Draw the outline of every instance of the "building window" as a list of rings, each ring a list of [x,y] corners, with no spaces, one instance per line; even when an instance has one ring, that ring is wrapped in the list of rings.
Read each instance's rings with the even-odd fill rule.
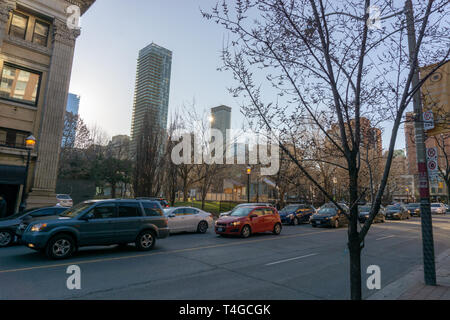
[[[17,148],[24,148],[25,146],[25,140],[29,133],[27,132],[16,130],[5,128],[0,128],[0,146],[5,146]]]
[[[49,24],[43,22],[37,21],[36,21],[34,29],[33,38],[32,40],[33,42],[43,46],[47,46],[47,42],[49,31]]]
[[[40,73],[35,72],[13,66],[12,65],[4,64],[0,82],[0,98],[14,100],[33,105],[36,105],[39,85],[40,81]]]
[[[25,39],[28,22],[28,17],[22,14],[15,12],[12,15],[11,23],[10,27],[9,34],[15,37]]]

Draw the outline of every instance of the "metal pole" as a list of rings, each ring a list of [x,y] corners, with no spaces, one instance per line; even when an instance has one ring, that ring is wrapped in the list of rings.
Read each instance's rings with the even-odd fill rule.
[[[247,189],[248,189],[247,196],[248,203],[250,203],[250,174],[247,174],[248,178]]]
[[[25,200],[27,195],[27,184],[29,167],[30,161],[31,151],[29,148],[27,151],[27,158],[26,167],[25,178],[23,186],[23,189],[21,203],[19,210],[19,211],[23,211],[25,208],[24,209],[25,204]]]
[[[425,134],[423,126],[423,118],[420,93],[420,90],[417,90],[413,98],[414,111],[415,117],[415,135],[416,153],[419,177],[419,185],[421,216],[423,254],[424,272],[425,285],[436,285],[435,258],[430,202],[429,182],[428,177],[426,161]],[[405,5],[405,10],[407,27],[410,62],[412,66],[413,60],[416,47],[416,42],[413,15],[413,9],[411,0],[406,0]],[[419,83],[418,62],[415,60],[416,69],[413,76],[412,83],[412,87],[416,87]]]

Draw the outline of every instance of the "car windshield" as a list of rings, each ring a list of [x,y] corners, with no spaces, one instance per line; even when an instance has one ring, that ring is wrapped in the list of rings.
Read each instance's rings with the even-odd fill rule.
[[[57,194],[57,199],[69,200],[71,199],[69,195],[59,194],[58,196]]]
[[[371,209],[371,207],[369,206],[359,206],[358,208],[360,212],[369,212]]]
[[[408,209],[409,208],[416,208],[420,207],[420,204],[416,203],[411,203],[406,205]]]
[[[237,217],[247,216],[253,209],[253,207],[240,207],[235,209],[231,212],[230,216],[239,216]]]
[[[401,207],[398,205],[388,205],[387,208],[389,210],[401,210]]]
[[[327,207],[319,209],[318,214],[325,215],[335,215],[336,213],[336,209],[331,207]]]
[[[19,212],[9,216],[5,217],[7,219],[16,219],[28,214],[29,213],[33,211],[40,209],[38,208],[32,208],[30,209],[24,210],[23,212]]]
[[[442,206],[438,203],[432,203],[431,206],[432,207],[437,208],[435,207],[440,207]]]
[[[68,217],[73,218],[75,217],[84,210],[89,207],[94,203],[92,202],[82,202],[69,209],[66,210],[58,216],[64,217]]]
[[[283,212],[289,212],[294,211],[302,207],[298,205],[289,205],[287,206],[280,211]]]

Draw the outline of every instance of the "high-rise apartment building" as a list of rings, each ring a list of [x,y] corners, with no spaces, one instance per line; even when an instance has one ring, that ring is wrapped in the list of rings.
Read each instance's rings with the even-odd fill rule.
[[[223,105],[222,105],[212,108],[211,109],[211,128],[216,129],[217,129],[222,132],[224,144],[225,147],[227,145],[226,136],[226,131],[227,129],[231,129],[231,111],[232,109],[230,107]]]
[[[131,132],[131,137],[130,154],[134,156],[137,149],[137,142],[142,129],[145,116],[148,114],[151,127],[164,130],[167,128],[168,107],[172,56],[172,52],[153,43],[139,51],[139,55],[137,63],[137,67]]]

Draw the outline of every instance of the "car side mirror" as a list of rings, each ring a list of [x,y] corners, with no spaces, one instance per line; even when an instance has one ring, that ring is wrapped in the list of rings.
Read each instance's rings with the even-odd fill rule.
[[[252,214],[248,217],[250,218],[253,219],[251,218],[255,218],[258,216],[256,214]]]
[[[169,218],[173,218],[177,216],[174,214],[169,214],[168,216]]]

